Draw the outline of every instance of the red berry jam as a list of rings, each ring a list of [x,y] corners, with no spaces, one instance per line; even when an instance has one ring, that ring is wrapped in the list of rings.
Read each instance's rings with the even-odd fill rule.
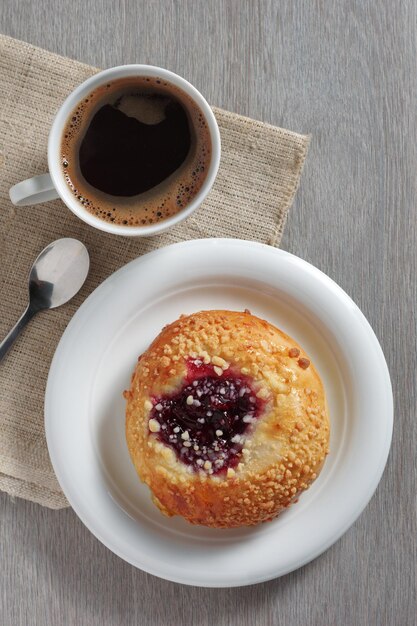
[[[159,440],[173,449],[181,461],[197,470],[202,470],[210,474],[217,474],[237,465],[245,442],[245,437],[262,412],[265,402],[257,398],[250,378],[228,369],[219,377],[211,365],[204,365],[199,359],[188,362],[188,374],[184,385],[173,395],[157,397],[153,399],[153,407],[150,413],[150,419],[156,420],[160,426],[157,436]]]

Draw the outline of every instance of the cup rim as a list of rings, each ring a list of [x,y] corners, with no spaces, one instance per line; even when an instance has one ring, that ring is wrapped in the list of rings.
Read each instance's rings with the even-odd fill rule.
[[[157,66],[142,64],[130,64],[110,68],[101,71],[90,77],[75,88],[64,101],[56,114],[51,127],[48,142],[48,162],[49,172],[57,192],[67,207],[84,222],[102,231],[123,236],[151,236],[165,231],[181,222],[191,215],[204,201],[211,189],[216,177],[220,163],[221,145],[220,133],[216,119],[210,106],[202,94],[188,81],[174,72]],[[206,177],[201,187],[189,204],[174,215],[156,224],[145,226],[128,226],[111,224],[95,216],[79,205],[73,196],[64,178],[60,165],[60,145],[62,131],[70,113],[83,98],[87,94],[107,80],[130,76],[145,76],[160,77],[180,88],[192,98],[204,114],[209,129],[212,147],[210,163]]]

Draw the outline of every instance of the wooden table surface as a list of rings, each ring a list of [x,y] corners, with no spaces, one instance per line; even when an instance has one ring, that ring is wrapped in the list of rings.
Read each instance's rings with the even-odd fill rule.
[[[382,344],[392,376],[395,401],[394,441],[388,464],[376,494],[360,518],[334,546],[309,565],[278,580],[241,589],[198,589],[163,581],[133,568],[106,549],[81,523],[71,509],[55,512],[2,494],[0,520],[0,622],[3,626],[124,625],[257,625],[386,625],[413,626],[416,622],[416,472],[415,331],[417,120],[417,12],[414,0],[345,1],[333,2],[293,0],[127,0],[109,1],[3,0],[0,4],[0,32],[100,67],[139,62],[164,66],[185,76],[201,90],[212,104],[303,133],[314,135],[299,189],[281,247],[313,263],[339,283],[364,311]]]

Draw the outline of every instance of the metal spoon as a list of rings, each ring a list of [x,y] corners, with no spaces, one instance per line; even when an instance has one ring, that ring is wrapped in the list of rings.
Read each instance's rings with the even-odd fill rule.
[[[35,314],[42,310],[58,307],[72,298],[80,289],[84,283],[89,271],[89,257],[87,249],[80,241],[70,238],[63,238],[49,244],[39,255],[32,266],[29,277],[29,302],[25,311],[12,329],[0,344],[0,361],[2,360],[20,332]]]

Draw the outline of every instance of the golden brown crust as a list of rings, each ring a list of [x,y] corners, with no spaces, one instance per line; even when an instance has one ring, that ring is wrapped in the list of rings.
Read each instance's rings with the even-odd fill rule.
[[[216,527],[233,527],[256,524],[273,518],[292,503],[315,479],[320,471],[328,451],[329,426],[324,389],[319,376],[308,356],[296,342],[277,328],[247,312],[217,311],[203,311],[180,319],[165,327],[139,360],[132,378],[130,390],[126,392],[126,438],[132,460],[140,477],[150,488],[156,505],[167,515],[181,515],[192,523]],[[257,396],[265,402],[264,413],[257,421],[245,443],[238,466],[227,473],[211,475],[203,471],[197,472],[178,460],[176,453],[149,430],[149,417],[153,398],[175,392],[182,384],[187,372],[186,359],[199,357],[206,363],[211,363],[219,374],[230,367],[252,378]]]

